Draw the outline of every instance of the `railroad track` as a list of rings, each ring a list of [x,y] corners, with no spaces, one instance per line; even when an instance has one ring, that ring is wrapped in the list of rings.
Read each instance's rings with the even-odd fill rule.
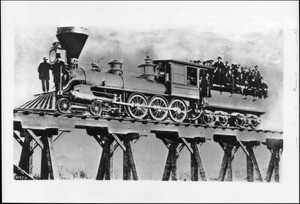
[[[72,113],[68,114],[64,114],[54,110],[32,109],[18,108],[14,109],[14,113],[16,113],[26,115],[30,115],[30,114],[42,116],[46,115],[49,116],[64,118],[73,118],[85,120],[96,120],[117,121],[121,122],[124,121],[129,121],[132,123],[136,123],[151,124],[155,125],[160,124],[178,126],[189,127],[196,127],[216,129],[229,130],[236,130],[243,131],[254,132],[261,133],[259,132],[268,133],[272,133],[283,134],[283,131],[277,131],[261,129],[242,128],[238,127],[223,126],[209,125],[204,124],[186,123],[181,123],[175,122],[171,120],[159,121],[148,119],[144,119],[138,120],[133,118],[125,117],[102,116],[98,116],[77,114]]]

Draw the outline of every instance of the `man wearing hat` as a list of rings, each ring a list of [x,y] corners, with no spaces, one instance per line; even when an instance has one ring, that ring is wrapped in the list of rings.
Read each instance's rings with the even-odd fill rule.
[[[42,84],[42,88],[44,93],[49,91],[49,69],[51,69],[51,67],[49,63],[46,61],[49,60],[45,57],[42,59],[45,60],[41,63],[40,64],[38,68],[39,78],[41,80]]]
[[[214,71],[214,83],[221,85],[225,85],[226,83],[224,79],[225,79],[226,70],[224,64],[221,60],[222,58],[220,56],[216,59],[219,60],[213,64],[215,65],[213,65],[216,69]]]
[[[64,61],[61,58],[60,53],[57,53],[56,56],[56,60],[54,64],[53,64],[51,68],[53,76],[53,80],[55,84],[55,93],[57,96],[58,92],[63,88],[61,87],[64,79],[64,75],[67,74]]]

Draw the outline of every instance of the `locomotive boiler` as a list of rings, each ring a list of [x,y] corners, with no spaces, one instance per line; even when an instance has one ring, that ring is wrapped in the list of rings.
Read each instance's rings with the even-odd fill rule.
[[[216,68],[193,63],[171,59],[162,59],[152,60],[147,53],[145,60],[135,69],[140,69],[141,74],[138,76],[128,76],[124,74],[123,63],[117,60],[112,60],[109,64],[108,72],[104,72],[100,67],[93,63],[89,68],[79,66],[78,61],[81,52],[88,38],[87,30],[83,28],[69,27],[59,27],[56,35],[59,42],[54,42],[50,52],[50,63],[52,64],[57,60],[55,56],[59,53],[65,62],[68,74],[62,77],[62,86],[56,97],[56,109],[62,113],[66,113],[75,112],[85,114],[89,114],[101,117],[105,115],[123,117],[130,117],[136,120],[152,119],[156,121],[171,120],[178,123],[188,122],[189,123],[200,123],[208,125],[230,126],[246,128],[254,128],[258,126],[260,122],[259,116],[264,113],[259,109],[264,100],[260,99],[253,101],[251,97],[246,98],[239,93],[233,94],[229,94],[226,90],[214,85],[212,86],[211,97],[208,104],[203,104],[203,101],[199,94],[201,72],[211,73]]]

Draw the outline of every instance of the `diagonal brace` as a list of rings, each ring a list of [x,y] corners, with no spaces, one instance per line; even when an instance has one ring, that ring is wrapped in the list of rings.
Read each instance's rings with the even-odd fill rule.
[[[118,144],[122,149],[124,151],[126,151],[126,148],[117,135],[113,133],[111,133],[111,134],[114,138]]]
[[[42,142],[40,140],[31,129],[27,129],[27,131],[35,141],[41,148],[42,150],[44,147],[44,146]]]

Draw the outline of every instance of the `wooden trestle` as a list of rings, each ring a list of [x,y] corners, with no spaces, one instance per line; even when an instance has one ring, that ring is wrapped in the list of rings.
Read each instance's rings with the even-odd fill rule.
[[[96,177],[97,180],[109,180],[113,178],[113,158],[114,152],[119,146],[123,151],[123,180],[138,180],[138,172],[132,149],[132,144],[134,140],[138,140],[141,136],[153,133],[165,144],[168,149],[168,153],[165,166],[162,175],[162,180],[177,180],[177,160],[181,151],[185,146],[190,153],[191,169],[191,181],[197,181],[200,179],[204,181],[208,180],[202,162],[199,147],[208,140],[212,140],[219,143],[224,152],[218,179],[220,181],[232,181],[232,167],[235,153],[240,147],[246,155],[247,173],[247,182],[254,182],[254,171],[256,174],[256,180],[262,182],[262,175],[254,153],[253,148],[261,143],[265,144],[271,152],[271,157],[265,180],[269,182],[273,173],[276,182],[279,182],[279,167],[280,155],[283,149],[282,132],[271,131],[267,130],[250,130],[226,127],[205,126],[205,125],[181,123],[174,123],[170,121],[156,122],[158,121],[145,120],[137,121],[130,118],[108,117],[103,118],[83,115],[60,114],[55,112],[30,111],[26,110],[16,109],[14,112],[14,137],[22,147],[20,159],[19,163],[14,165],[14,170],[16,174],[16,179],[34,179],[32,176],[32,156],[36,147],[42,148],[41,163],[41,175],[39,179],[59,179],[59,173],[56,165],[55,152],[55,143],[60,136],[75,129],[85,129],[88,135],[92,136],[102,148],[101,157],[98,170]]]

